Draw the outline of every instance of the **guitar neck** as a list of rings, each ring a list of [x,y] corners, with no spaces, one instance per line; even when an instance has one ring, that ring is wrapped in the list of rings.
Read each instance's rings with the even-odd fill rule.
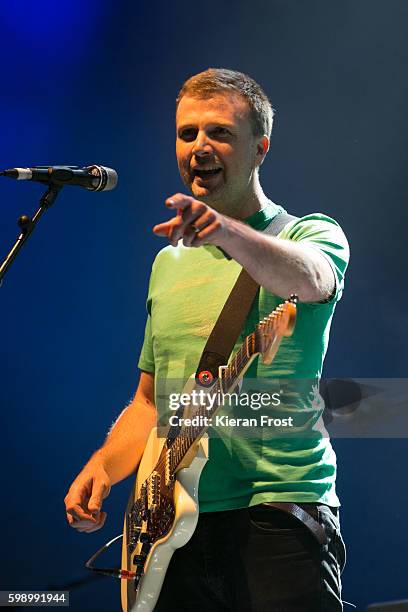
[[[168,465],[172,476],[183,463],[185,457],[190,450],[199,440],[211,424],[211,419],[223,403],[223,395],[229,393],[235,389],[256,356],[261,354],[264,364],[270,364],[276,354],[283,336],[290,336],[293,332],[296,319],[296,308],[297,296],[293,295],[256,325],[255,331],[248,335],[229,364],[220,368],[220,374],[215,384],[210,388],[204,390],[205,401],[193,409],[189,405],[189,416],[194,424],[182,426],[175,437],[171,435],[172,430],[170,430],[165,446],[168,454]]]
[[[260,353],[256,349],[256,341],[255,332],[246,337],[244,342],[231,361],[230,364],[222,368],[221,375],[211,389],[205,390],[206,397],[206,401],[200,404],[188,418],[194,419],[194,425],[183,425],[179,434],[174,438],[168,438],[166,442],[167,447],[171,453],[170,464],[172,471],[175,472],[182,463],[189,450],[197,443],[208,428],[212,418],[221,406],[223,402],[223,394],[228,393],[235,389],[254,359]]]

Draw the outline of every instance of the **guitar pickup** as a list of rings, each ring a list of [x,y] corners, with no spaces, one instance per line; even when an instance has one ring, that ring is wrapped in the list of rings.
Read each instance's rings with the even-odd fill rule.
[[[139,541],[142,543],[149,542],[151,541],[151,537],[149,533],[148,532],[144,532],[140,534]]]

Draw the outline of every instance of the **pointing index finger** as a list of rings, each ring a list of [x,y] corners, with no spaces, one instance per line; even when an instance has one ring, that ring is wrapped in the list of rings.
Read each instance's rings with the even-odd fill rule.
[[[166,199],[165,203],[167,207],[172,208],[176,208],[182,210],[190,206],[194,200],[194,198],[187,196],[183,194],[178,193]]]

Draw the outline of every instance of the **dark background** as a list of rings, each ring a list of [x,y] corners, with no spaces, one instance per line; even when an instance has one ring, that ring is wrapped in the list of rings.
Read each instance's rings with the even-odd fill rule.
[[[55,588],[87,575],[82,564],[99,545],[120,531],[130,480],[117,486],[106,503],[109,516],[104,530],[87,536],[67,528],[62,501],[69,483],[105,436],[107,429],[133,394],[138,378],[137,361],[143,335],[147,284],[153,256],[165,244],[151,233],[151,226],[169,217],[162,201],[181,188],[174,156],[174,99],[185,77],[214,65],[246,71],[263,85],[277,111],[269,156],[260,175],[267,195],[297,216],[320,210],[338,219],[349,239],[352,254],[344,296],[337,308],[325,370],[326,376],[373,377],[405,377],[407,356],[406,270],[408,87],[406,76],[408,4],[405,0],[260,0],[210,3],[73,0],[9,3],[0,13],[1,87],[1,168],[45,164],[104,164],[118,169],[121,182],[114,192],[97,194],[66,187],[6,276],[1,291],[1,589],[36,589]],[[399,440],[334,440],[339,466],[338,490],[343,503],[342,524],[348,547],[348,563],[344,575],[344,598],[363,610],[367,602],[408,597],[406,581],[406,459],[408,444],[403,431]],[[36,184],[0,180],[0,249],[3,257],[17,236],[16,218],[23,213],[32,214],[44,188]],[[73,610],[119,610],[118,583],[106,578],[70,591]]]

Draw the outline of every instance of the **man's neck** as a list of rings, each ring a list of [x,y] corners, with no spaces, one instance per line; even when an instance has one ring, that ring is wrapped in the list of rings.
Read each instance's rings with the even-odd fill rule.
[[[269,200],[264,193],[259,181],[259,177],[256,176],[248,192],[239,200],[230,201],[227,205],[224,200],[220,206],[214,205],[214,208],[223,214],[239,220],[243,220],[249,217],[263,208],[268,204]],[[210,202],[207,203],[211,206]]]
[[[249,217],[259,211],[267,205],[269,201],[267,197],[264,193],[258,179],[252,191],[242,204],[241,206],[237,207],[236,213],[230,215],[239,220],[243,220]]]

